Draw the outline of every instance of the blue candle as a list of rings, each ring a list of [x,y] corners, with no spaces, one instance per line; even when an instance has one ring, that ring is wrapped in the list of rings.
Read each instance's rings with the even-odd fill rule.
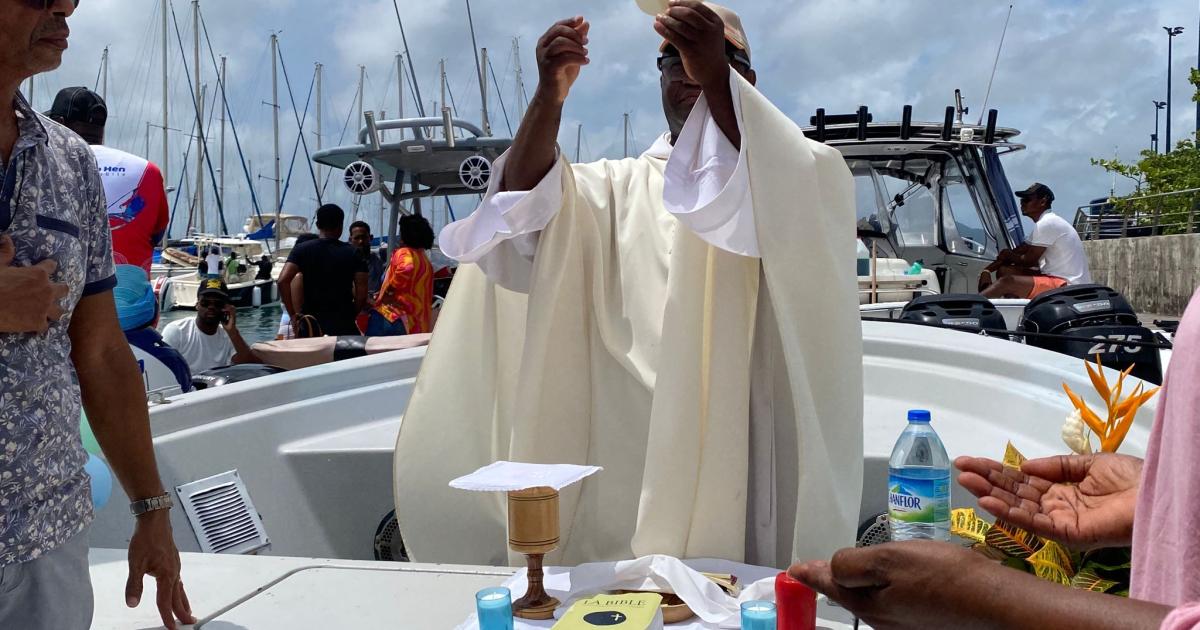
[[[749,601],[741,604],[741,630],[776,630],[776,623],[777,613],[775,604],[767,601]]]
[[[502,587],[495,587],[482,590],[476,594],[477,612],[480,630],[513,630],[514,626],[511,595],[509,589]]]

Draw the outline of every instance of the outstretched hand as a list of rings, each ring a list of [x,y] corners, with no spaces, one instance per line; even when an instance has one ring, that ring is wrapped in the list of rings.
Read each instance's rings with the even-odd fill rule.
[[[960,470],[959,483],[979,498],[980,507],[993,515],[1037,535],[1057,541],[1073,549],[1083,550],[1131,544],[1134,512],[1143,464],[1142,459],[1124,455],[1104,453],[1092,455],[1060,456],[1027,461],[1019,471],[985,458],[960,457],[954,464]]]
[[[725,25],[723,19],[709,7],[699,0],[672,0],[669,9],[656,17],[654,27],[657,33],[678,50],[687,75],[704,89],[728,85],[730,66],[725,50]]]
[[[590,63],[587,46],[590,24],[581,15],[556,22],[539,40],[536,51],[539,71],[539,79],[538,92],[553,102],[561,105],[566,99],[583,66]]]

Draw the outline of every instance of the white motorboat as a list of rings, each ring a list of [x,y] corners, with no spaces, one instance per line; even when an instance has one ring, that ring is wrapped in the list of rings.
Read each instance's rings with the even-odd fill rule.
[[[266,254],[266,248],[261,241],[243,239],[197,236],[190,239],[201,252],[217,249],[223,261],[232,253],[237,255],[241,267],[237,270],[226,269],[221,275],[227,284],[232,304],[237,307],[257,307],[275,302],[279,300],[276,282],[277,274],[273,266],[272,278],[258,279],[258,267],[254,264]],[[157,286],[161,310],[195,309],[198,288],[203,278],[197,269],[186,274],[166,277],[160,280]]]
[[[361,559],[375,558],[375,536],[393,508],[392,463],[395,441],[425,349],[416,348],[304,369],[181,396],[150,408],[155,447],[165,484],[176,490],[178,501],[186,507],[207,490],[235,493],[242,508],[230,511],[218,523],[195,520],[183,508],[172,513],[181,550],[257,551],[272,555]],[[931,408],[950,455],[1000,455],[1009,439],[1031,457],[1063,453],[1058,433],[1071,406],[1060,385],[1065,382],[1078,392],[1092,390],[1081,360],[1039,348],[954,330],[867,319],[862,323],[865,349],[864,482],[861,516],[864,522],[885,511],[887,459],[909,408]],[[94,546],[121,547],[129,535],[124,497],[117,496],[100,512],[92,533]],[[1135,455],[1144,451],[1154,410],[1153,402],[1141,411],[1123,449]],[[221,526],[248,517],[255,523],[230,538]],[[973,499],[956,491],[954,505],[973,505]],[[214,476],[236,471],[236,477],[214,480]]]

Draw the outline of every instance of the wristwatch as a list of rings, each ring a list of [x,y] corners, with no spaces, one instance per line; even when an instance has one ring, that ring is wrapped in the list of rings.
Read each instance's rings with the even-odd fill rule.
[[[143,499],[131,502],[129,508],[132,515],[139,516],[150,512],[162,510],[170,510],[173,506],[173,502],[169,493],[147,499]]]

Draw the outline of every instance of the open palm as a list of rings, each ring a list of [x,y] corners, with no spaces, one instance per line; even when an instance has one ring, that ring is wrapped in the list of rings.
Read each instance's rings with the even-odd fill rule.
[[[1103,453],[1092,455],[1061,456],[1028,461],[1017,471],[990,459],[962,457],[954,463],[960,471],[959,483],[978,497],[980,506],[990,513],[1030,532],[1079,550],[1131,544],[1134,512],[1143,463],[1141,459],[1124,455]]]

